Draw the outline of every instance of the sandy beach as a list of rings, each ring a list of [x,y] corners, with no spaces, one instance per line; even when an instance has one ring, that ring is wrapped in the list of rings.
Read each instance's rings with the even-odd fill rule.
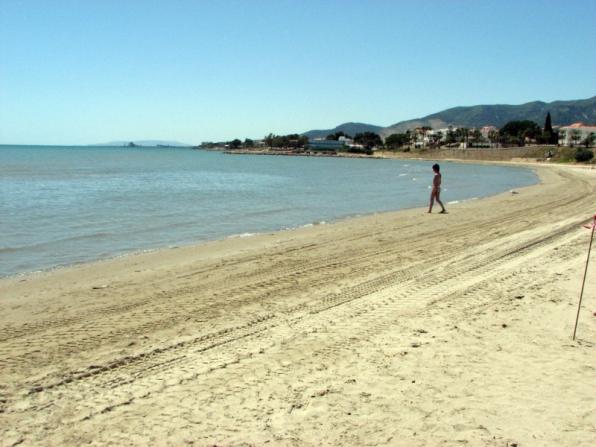
[[[77,446],[81,445],[196,446],[324,446],[593,446],[596,439],[596,281],[594,258],[588,277],[576,342],[571,339],[590,234],[583,226],[596,211],[596,170],[536,165],[542,183],[485,199],[448,205],[449,215],[429,214],[422,208],[355,218],[331,224],[147,253],[42,273],[0,280],[0,445]]]

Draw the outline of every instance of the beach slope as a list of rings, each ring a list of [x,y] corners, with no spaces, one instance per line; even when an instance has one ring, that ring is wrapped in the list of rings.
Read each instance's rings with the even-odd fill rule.
[[[0,281],[0,445],[295,445],[390,445],[403,446],[452,445],[523,446],[532,445],[589,446],[596,438],[594,392],[596,358],[596,275],[589,273],[577,341],[571,341],[579,290],[590,234],[583,226],[596,210],[596,178],[594,171],[559,167],[537,167],[542,183],[490,198],[449,205],[449,215],[427,214],[423,208],[350,219],[333,224],[155,252]]]

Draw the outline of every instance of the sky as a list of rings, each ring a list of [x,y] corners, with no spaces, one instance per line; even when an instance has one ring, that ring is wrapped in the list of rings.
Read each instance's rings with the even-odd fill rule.
[[[161,0],[51,0],[0,0],[0,144],[89,144],[120,140],[174,140],[192,144],[241,138],[261,138],[268,133],[283,134],[330,128],[349,120],[384,126],[419,117],[452,107],[481,104],[518,104],[536,100],[549,101],[590,98],[596,94],[596,0],[507,0],[386,0],[337,1],[287,0]]]

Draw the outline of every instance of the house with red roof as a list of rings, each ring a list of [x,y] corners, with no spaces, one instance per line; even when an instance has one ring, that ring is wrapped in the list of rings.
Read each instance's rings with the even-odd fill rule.
[[[593,141],[588,145],[593,147],[596,143],[596,125],[587,125],[581,122],[577,122],[567,126],[563,126],[559,128],[559,144],[563,146],[569,146],[569,147],[581,145],[589,138]]]

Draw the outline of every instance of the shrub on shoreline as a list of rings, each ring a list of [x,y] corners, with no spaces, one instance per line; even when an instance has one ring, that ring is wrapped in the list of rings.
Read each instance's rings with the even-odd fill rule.
[[[580,148],[579,147],[576,151],[575,156],[575,160],[578,162],[587,162],[593,159],[594,155],[593,151],[588,149]]]

